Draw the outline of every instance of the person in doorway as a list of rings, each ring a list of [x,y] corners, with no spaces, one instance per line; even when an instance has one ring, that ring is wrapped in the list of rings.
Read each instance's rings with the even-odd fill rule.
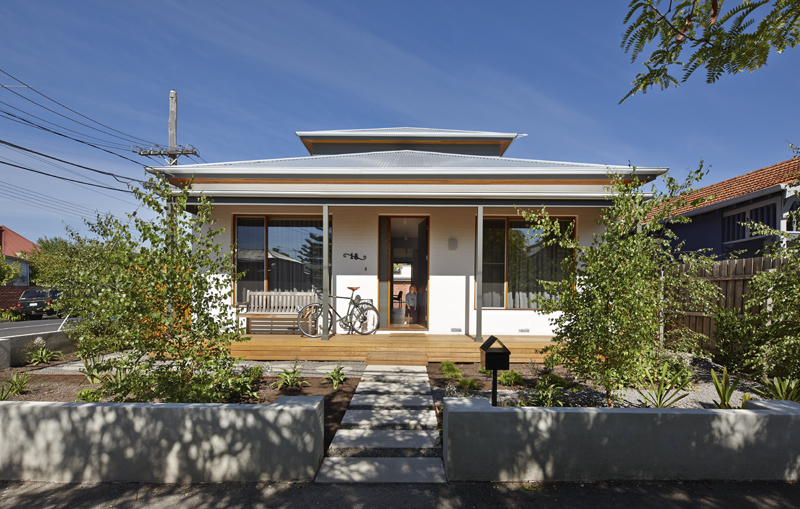
[[[413,283],[409,288],[405,301],[406,305],[406,310],[404,323],[407,324],[411,323],[412,324],[416,323],[417,311],[417,298],[418,296],[416,287]]]

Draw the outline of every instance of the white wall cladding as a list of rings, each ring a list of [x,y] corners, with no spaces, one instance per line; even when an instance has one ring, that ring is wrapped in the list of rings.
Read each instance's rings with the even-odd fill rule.
[[[464,334],[469,324],[469,333],[475,333],[475,299],[474,260],[476,207],[383,207],[331,206],[333,233],[332,255],[333,290],[340,296],[349,296],[348,286],[360,286],[358,294],[375,302],[378,307],[378,215],[413,216],[426,216],[430,218],[429,332],[437,334]],[[527,335],[550,336],[552,332],[548,317],[532,310],[483,309],[483,334]],[[321,207],[283,206],[218,206],[214,215],[219,225],[227,229],[226,233],[219,237],[226,247],[230,246],[234,215],[321,215]],[[600,229],[596,222],[601,209],[588,207],[574,208],[550,208],[551,215],[577,216],[577,234],[582,243],[587,244]],[[486,216],[513,216],[518,212],[513,208],[488,207],[485,211]],[[339,313],[345,312],[347,301],[341,300],[337,302]],[[357,260],[345,255],[350,253],[357,254],[361,259]]]

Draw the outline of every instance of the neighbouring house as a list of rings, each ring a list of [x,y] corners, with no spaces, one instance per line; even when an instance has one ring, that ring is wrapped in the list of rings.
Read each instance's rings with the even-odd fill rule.
[[[27,254],[39,248],[35,243],[29,240],[6,226],[0,225],[0,246],[5,263],[13,263],[18,265],[21,270],[21,274],[9,284],[12,286],[21,287],[30,285],[30,263],[27,259]]]
[[[795,158],[763,168],[696,190],[691,197],[705,199],[701,204],[682,208],[676,212],[691,218],[691,223],[674,225],[672,229],[683,242],[686,252],[709,248],[715,256],[724,257],[733,252],[740,252],[743,257],[754,257],[774,238],[756,235],[746,226],[746,222],[760,222],[783,231],[797,233],[800,227],[789,220],[789,211],[797,209],[799,203],[795,194],[798,189],[796,183],[800,175],[800,159]]]

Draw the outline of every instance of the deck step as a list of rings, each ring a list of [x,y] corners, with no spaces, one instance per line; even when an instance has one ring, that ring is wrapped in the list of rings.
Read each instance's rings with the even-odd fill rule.
[[[364,374],[400,374],[404,373],[413,374],[427,374],[427,367],[414,365],[402,365],[394,364],[392,365],[367,365],[364,370]]]
[[[328,449],[327,456],[352,457],[436,457],[441,456],[441,447],[438,441],[439,435],[437,430],[401,430],[379,429],[338,429]]]
[[[427,381],[422,383],[418,382],[401,382],[391,383],[381,382],[361,381],[356,390],[356,394],[404,394],[427,395],[431,393],[431,389],[430,385]]]
[[[432,410],[390,410],[384,409],[362,410],[351,410],[346,412],[341,423],[342,428],[375,429],[436,429],[437,425],[436,413]]]
[[[316,478],[316,482],[325,483],[442,483],[446,482],[442,460],[438,458],[362,458],[328,457],[323,461]]]
[[[348,409],[373,409],[377,408],[390,409],[431,409],[433,406],[433,401],[430,396],[414,395],[371,394],[363,394],[355,393],[351,401]]]
[[[428,383],[429,379],[428,374],[416,373],[402,373],[392,374],[388,373],[384,374],[372,372],[363,372],[360,377],[362,382],[372,382],[395,383]]]

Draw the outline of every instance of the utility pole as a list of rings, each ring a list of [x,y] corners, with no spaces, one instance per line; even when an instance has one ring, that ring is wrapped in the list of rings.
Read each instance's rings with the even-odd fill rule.
[[[178,100],[177,91],[171,90],[169,96],[168,142],[168,147],[166,150],[160,147],[136,150],[138,154],[144,156],[166,156],[168,160],[169,165],[178,165],[178,156],[185,155],[198,155],[197,150],[191,146],[186,147],[178,145],[177,140]]]

